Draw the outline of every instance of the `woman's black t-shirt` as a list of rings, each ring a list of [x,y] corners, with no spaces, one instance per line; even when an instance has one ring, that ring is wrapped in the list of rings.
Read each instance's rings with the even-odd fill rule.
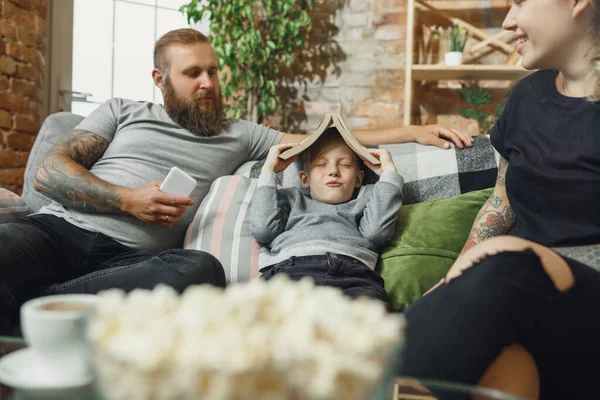
[[[534,73],[520,81],[511,92],[504,111],[491,132],[491,141],[496,149],[509,163],[506,175],[506,187],[509,201],[518,221],[510,234],[531,240],[550,247],[583,245],[600,243],[600,104],[583,99],[563,96],[556,90],[555,81],[558,70],[543,70]]]

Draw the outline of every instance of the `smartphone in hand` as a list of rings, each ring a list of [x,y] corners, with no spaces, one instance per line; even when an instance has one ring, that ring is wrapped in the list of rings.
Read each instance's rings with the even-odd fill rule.
[[[197,185],[197,181],[189,175],[177,167],[173,167],[169,172],[159,188],[163,192],[169,194],[185,197],[189,197]]]

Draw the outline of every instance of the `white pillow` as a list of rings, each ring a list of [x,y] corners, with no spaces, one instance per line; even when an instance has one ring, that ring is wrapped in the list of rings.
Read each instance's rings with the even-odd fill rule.
[[[4,188],[0,188],[0,221],[19,218],[27,215],[31,213],[31,211],[25,202],[21,197],[14,193]]]
[[[185,235],[184,248],[205,251],[219,259],[223,266],[228,283],[244,282],[259,276],[258,267],[258,259],[260,246],[251,235],[248,222],[248,215],[250,202],[258,181],[241,175],[233,175],[219,178],[213,182],[209,192],[198,209],[194,218]]]

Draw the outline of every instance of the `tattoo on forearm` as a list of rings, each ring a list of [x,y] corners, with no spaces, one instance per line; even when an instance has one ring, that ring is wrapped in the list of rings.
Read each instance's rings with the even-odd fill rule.
[[[110,143],[102,138],[89,132],[79,130],[75,130],[65,136],[48,154],[41,164],[36,174],[35,181],[35,188],[39,191],[68,208],[88,212],[105,212],[112,213],[121,211],[120,199],[118,193],[119,188],[99,179],[88,171],[102,155]]]
[[[502,157],[500,157],[497,180],[496,182],[497,186],[505,187],[506,183],[505,178],[508,166],[508,161]]]
[[[504,218],[509,229],[510,230],[515,225],[517,220],[516,215],[513,210],[511,206],[506,206],[503,210],[503,212]]]
[[[476,235],[474,235],[472,234],[466,242],[461,253],[461,254],[467,251],[479,243],[476,240]]]
[[[589,245],[572,247],[566,247],[554,248],[552,249],[562,256],[571,258],[585,264],[593,267],[600,270],[600,244],[593,245]]]
[[[463,248],[461,253],[465,252],[476,245],[483,240],[493,237],[508,234],[516,223],[516,216],[510,205],[506,204],[502,210],[500,207],[504,202],[502,198],[494,194],[492,194],[486,203],[481,209],[475,219],[475,223]]]
[[[499,208],[502,203],[502,199],[500,197],[493,194],[492,194],[488,201],[489,201],[491,205],[495,208]]]
[[[492,212],[487,214],[484,220],[480,222],[479,227],[479,232],[478,239],[481,241],[493,237],[503,235],[509,233],[510,227],[507,222],[503,213],[499,212]]]

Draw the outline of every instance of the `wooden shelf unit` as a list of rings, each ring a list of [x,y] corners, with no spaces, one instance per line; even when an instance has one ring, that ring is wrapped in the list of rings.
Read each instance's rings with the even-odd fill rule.
[[[413,88],[416,81],[459,80],[519,80],[531,72],[515,64],[519,57],[512,45],[502,40],[509,35],[502,33],[492,36],[477,28],[465,21],[448,16],[430,5],[424,0],[407,0],[406,64],[405,69],[404,114],[403,122],[405,126],[411,125],[413,100]],[[488,46],[496,50],[509,54],[509,59],[506,64],[498,65],[474,64],[466,64],[459,66],[447,66],[442,63],[438,64],[414,64],[414,47],[416,12],[417,8],[432,12],[470,31],[472,37],[481,40],[471,48],[480,51]]]
[[[438,80],[466,80],[470,79],[487,80],[511,80],[520,79],[530,72],[518,66],[494,65],[463,65],[454,67],[450,67],[443,65],[433,65],[417,64],[412,66],[412,80],[425,80],[429,81]]]

